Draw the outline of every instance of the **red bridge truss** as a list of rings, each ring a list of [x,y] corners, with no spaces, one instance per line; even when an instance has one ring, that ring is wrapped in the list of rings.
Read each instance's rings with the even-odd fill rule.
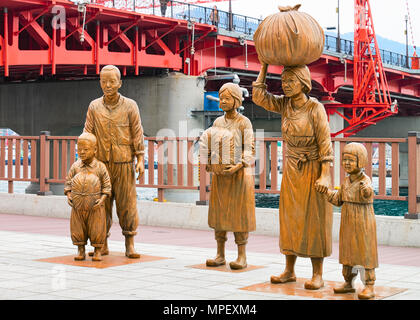
[[[30,81],[48,78],[68,80],[95,77],[99,74],[101,66],[111,64],[119,66],[124,76],[138,76],[154,69],[166,69],[192,75],[212,74],[216,70],[226,70],[244,73],[241,84],[249,87],[260,67],[253,41],[246,26],[243,34],[232,32],[222,32],[205,20],[208,14],[204,12],[204,21],[199,20],[191,23],[185,16],[170,14],[166,17],[132,11],[121,10],[90,3],[87,7],[85,17],[72,2],[64,0],[2,0],[0,6],[2,12],[0,20],[0,74],[3,81]],[[341,133],[348,136],[376,122],[376,118],[366,120],[370,110],[352,101],[354,77],[354,58],[361,62],[361,57],[347,56],[326,50],[320,59],[309,66],[312,74],[314,85],[314,94],[324,101],[338,100],[344,105],[326,104],[326,108],[329,114],[337,113],[347,121],[349,129],[335,134]],[[391,96],[398,96],[400,109],[408,115],[420,115],[420,71],[384,65],[382,76],[387,80],[387,85]],[[269,66],[269,73],[273,76],[269,83],[269,90],[281,93],[280,77],[283,67]],[[375,99],[375,88],[369,97]],[[381,106],[374,106],[370,111],[377,110]],[[394,114],[398,109],[386,111]],[[344,107],[344,112],[338,111],[339,107]]]

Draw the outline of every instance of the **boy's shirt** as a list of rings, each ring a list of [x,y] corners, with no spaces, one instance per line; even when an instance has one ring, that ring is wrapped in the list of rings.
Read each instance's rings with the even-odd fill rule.
[[[64,194],[66,194],[72,190],[71,183],[74,176],[79,173],[85,170],[90,173],[95,174],[100,179],[101,185],[101,194],[106,194],[111,197],[111,184],[109,175],[105,165],[101,162],[94,158],[89,164],[85,164],[81,159],[77,160],[71,167],[66,178],[66,181],[64,190]]]

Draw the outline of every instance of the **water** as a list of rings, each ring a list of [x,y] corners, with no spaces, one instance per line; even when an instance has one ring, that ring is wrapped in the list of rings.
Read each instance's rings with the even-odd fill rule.
[[[376,215],[395,216],[404,216],[404,214],[408,212],[408,201],[388,200],[374,200],[374,210]],[[267,194],[256,194],[255,198],[256,202],[256,207],[265,208],[279,208],[279,195]],[[391,193],[390,186],[392,182],[391,178],[387,177],[386,180],[386,185],[387,187],[386,192],[389,196]],[[378,177],[373,177],[372,182],[375,192],[378,193]],[[400,196],[406,196],[409,194],[405,188],[400,191]],[[337,210],[341,210],[338,207]]]
[[[374,200],[374,207],[375,215],[398,216],[403,216],[408,210],[408,201],[380,200]],[[255,198],[256,202],[256,207],[265,208],[279,208],[279,195],[263,194],[256,194]]]

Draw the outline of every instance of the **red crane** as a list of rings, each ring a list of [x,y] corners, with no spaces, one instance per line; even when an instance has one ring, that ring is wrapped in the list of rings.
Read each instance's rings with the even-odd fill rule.
[[[353,99],[352,104],[325,104],[330,115],[335,113],[341,116],[349,125],[342,130],[333,134],[335,136],[342,134],[347,137],[356,133],[368,126],[376,124],[380,120],[398,113],[397,101],[392,102],[378,44],[376,39],[372,16],[369,0],[355,0],[354,58],[353,85]],[[351,112],[340,113],[336,108],[342,108]]]

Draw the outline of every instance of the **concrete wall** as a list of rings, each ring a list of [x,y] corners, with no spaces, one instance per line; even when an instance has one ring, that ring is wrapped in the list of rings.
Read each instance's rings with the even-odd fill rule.
[[[254,131],[255,130],[260,129],[264,129],[264,131],[271,132],[278,132],[277,136],[281,136],[281,119],[264,120],[260,119],[255,119],[251,121],[253,126]]]
[[[193,204],[179,203],[161,203],[149,201],[138,201],[140,225],[159,226],[190,229],[210,230],[207,223],[208,206],[197,206]],[[0,193],[0,214],[14,214],[51,217],[66,218],[70,218],[70,209],[67,204],[65,196],[46,196],[42,197],[33,195],[13,194]],[[376,216],[378,244],[383,245],[397,246],[420,247],[420,220],[407,220],[400,217]],[[278,209],[274,209],[256,208],[256,213],[257,229],[254,234],[273,236],[278,236],[279,230]],[[333,237],[334,241],[338,241],[339,235],[340,213],[334,213],[333,232]],[[115,211],[113,220],[118,221]]]
[[[41,130],[50,131],[52,135],[78,135],[83,128],[86,112],[90,101],[102,95],[98,80],[83,80],[79,81],[66,81],[19,83],[5,83],[0,85],[0,128],[10,128],[22,135],[38,135]],[[187,121],[187,132],[197,128],[203,128],[204,123],[202,117],[190,117],[191,109],[203,110],[204,79],[199,77],[191,77],[178,73],[171,73],[166,76],[127,78],[123,79],[122,93],[138,102],[146,135],[154,136],[161,128],[168,128],[174,130],[178,135],[179,121]],[[391,117],[381,121],[377,125],[368,127],[356,135],[362,137],[407,137],[407,131],[420,130],[420,117]],[[272,132],[280,132],[281,124],[281,119],[265,120],[253,120],[254,129],[261,129]],[[333,130],[342,126],[342,119],[337,117],[338,123],[333,119],[331,126]]]
[[[122,93],[137,101],[139,105],[145,134],[149,136],[156,136],[159,131],[163,129],[169,129],[173,130],[176,136],[182,135],[185,136],[192,130],[202,130],[203,122],[201,118],[194,118],[190,116],[191,109],[203,110],[204,98],[204,78],[187,76],[179,73],[172,73],[165,77],[152,77],[133,79],[129,79],[124,82]],[[164,130],[161,135],[166,135]]]
[[[420,131],[420,117],[389,117],[379,122],[375,125],[370,126],[366,128],[357,134],[358,137],[374,137],[397,138],[406,138],[409,131]]]
[[[0,85],[0,128],[10,128],[22,135],[38,135],[40,131],[50,131],[52,135],[79,135],[83,128],[87,109],[90,101],[102,95],[98,80],[84,80],[82,81],[66,81],[5,84]],[[194,128],[202,128],[202,123],[201,119],[188,118],[189,111],[194,108],[203,110],[203,101],[204,83],[202,78],[190,77],[177,73],[172,73],[167,76],[128,78],[124,79],[120,93],[137,101],[140,111],[146,136],[153,136],[162,128],[171,128],[178,134],[179,121],[187,119],[188,131]]]
[[[0,127],[12,129],[21,135],[39,135],[39,132],[43,130],[51,131],[53,135],[78,135],[84,123],[84,119],[89,102],[101,94],[98,81],[63,81],[61,82],[45,82],[10,84],[4,84],[0,85]]]

